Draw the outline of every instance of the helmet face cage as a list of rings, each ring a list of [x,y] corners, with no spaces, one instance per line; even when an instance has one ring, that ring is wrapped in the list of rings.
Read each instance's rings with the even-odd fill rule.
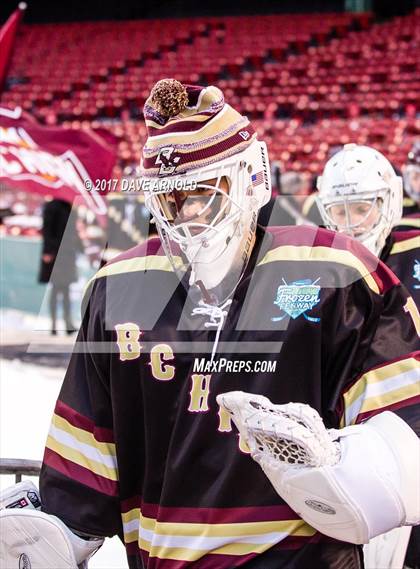
[[[228,164],[209,168],[196,172],[194,176],[183,178],[185,190],[152,191],[147,193],[145,202],[155,219],[157,226],[165,230],[172,240],[181,245],[204,240],[213,234],[219,232],[225,225],[233,222],[243,210],[243,205],[235,199],[232,180],[235,175],[233,165]],[[185,185],[186,180],[190,185]]]
[[[271,185],[268,156],[265,143],[254,140],[245,150],[210,165],[181,174],[165,178],[143,179],[145,202],[153,217],[165,252],[182,282],[186,284],[185,273],[189,273],[189,286],[197,285],[202,293],[211,290],[216,303],[228,298],[240,280],[248,261],[251,249],[250,244],[256,229],[258,211],[271,197]]]
[[[271,189],[269,182],[265,183],[265,175],[260,176],[262,189],[254,189],[253,174],[262,173],[268,162],[265,144],[255,140],[246,150],[212,165],[192,171],[180,177],[151,180],[150,189],[145,191],[145,203],[155,220],[158,230],[162,231],[166,239],[170,239],[182,249],[192,246],[206,245],[208,241],[222,232],[227,232],[227,239],[234,233],[243,215],[258,203],[259,208],[270,199]]]
[[[348,195],[342,195],[335,198],[327,197],[318,197],[318,204],[325,224],[331,229],[349,234],[362,240],[366,237],[370,236],[375,229],[384,223],[388,222],[389,214],[388,210],[390,201],[389,198],[390,188],[385,188],[372,193],[360,193]]]

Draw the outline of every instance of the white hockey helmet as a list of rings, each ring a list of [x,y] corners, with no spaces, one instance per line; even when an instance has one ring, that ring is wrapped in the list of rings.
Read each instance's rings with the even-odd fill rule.
[[[326,163],[322,176],[318,177],[317,186],[318,190],[317,203],[324,222],[328,228],[351,235],[363,243],[370,251],[379,256],[394,225],[402,218],[402,178],[397,176],[390,162],[378,151],[370,147],[352,143],[346,145]]]

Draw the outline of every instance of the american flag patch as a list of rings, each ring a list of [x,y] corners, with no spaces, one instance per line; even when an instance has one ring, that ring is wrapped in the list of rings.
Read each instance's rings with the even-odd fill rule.
[[[253,186],[256,186],[261,184],[264,183],[264,178],[263,171],[261,171],[257,173],[252,175],[252,178],[251,176]]]

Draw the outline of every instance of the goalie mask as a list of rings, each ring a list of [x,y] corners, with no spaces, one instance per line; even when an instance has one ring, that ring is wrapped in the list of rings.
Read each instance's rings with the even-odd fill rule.
[[[394,225],[400,220],[402,213],[402,180],[396,174],[391,164],[381,153],[370,147],[353,144],[346,144],[342,150],[336,154],[327,162],[322,175],[318,179],[318,194],[317,201],[323,221],[328,228],[351,235],[363,243],[370,251],[379,256]]]
[[[271,193],[268,157],[265,144],[256,140],[256,134],[248,120],[224,102],[223,95],[217,87],[185,87],[175,80],[162,80],[156,84],[145,106],[145,115],[149,136],[143,151],[142,172],[142,184],[145,194],[145,202],[152,214],[166,253],[176,270],[189,271],[189,282],[198,286],[205,297],[210,290],[214,303],[219,305],[228,297],[239,281],[246,266],[253,241],[259,209],[269,200]]]

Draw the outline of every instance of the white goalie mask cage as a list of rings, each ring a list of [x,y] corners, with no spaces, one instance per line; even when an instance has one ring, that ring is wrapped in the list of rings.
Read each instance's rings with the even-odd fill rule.
[[[234,280],[238,281],[246,265],[248,243],[255,231],[258,212],[260,208],[268,202],[271,196],[271,184],[266,143],[255,140],[246,150],[208,166],[190,171],[183,175],[152,179],[142,181],[145,194],[145,203],[154,218],[165,251],[175,270],[183,272],[191,268],[190,284],[202,282],[207,290],[211,290],[218,286],[228,273],[235,274]]]
[[[370,147],[353,144],[346,144],[342,150],[336,154],[327,162],[322,175],[318,178],[317,185],[318,190],[317,203],[325,225],[330,229],[348,234],[354,237],[364,244],[370,251],[379,256],[392,227],[396,225],[402,216],[402,201],[403,197],[401,177],[397,176],[390,162],[378,151]],[[354,214],[358,207],[360,213]]]

